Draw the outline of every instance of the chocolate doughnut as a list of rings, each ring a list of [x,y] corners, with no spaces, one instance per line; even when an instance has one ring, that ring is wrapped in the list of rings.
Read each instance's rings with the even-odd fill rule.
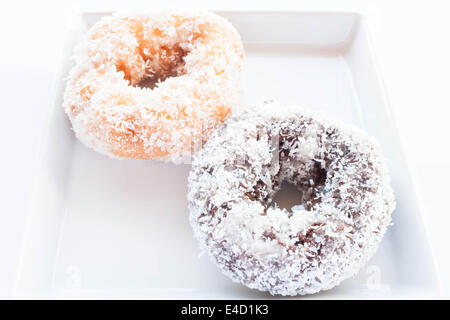
[[[274,294],[287,295],[309,294],[332,288],[356,273],[366,263],[376,250],[391,220],[391,215],[396,205],[385,163],[377,142],[361,130],[329,118],[322,114],[296,106],[283,106],[269,101],[261,106],[248,109],[232,117],[216,130],[202,149],[194,157],[190,174],[188,198],[191,224],[202,249],[208,252],[214,263],[231,279],[249,287]],[[272,200],[284,180],[295,185],[301,193],[299,199],[300,205],[292,207],[292,212],[278,207]]]

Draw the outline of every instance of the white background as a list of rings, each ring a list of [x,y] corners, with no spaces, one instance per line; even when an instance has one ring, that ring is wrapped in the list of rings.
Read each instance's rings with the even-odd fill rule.
[[[194,7],[210,9],[243,10],[294,10],[347,11],[360,12],[367,17],[382,74],[409,165],[440,276],[443,297],[450,298],[450,248],[450,233],[447,228],[450,223],[449,197],[450,157],[448,138],[450,98],[450,2],[434,0],[418,1],[383,0],[371,1],[364,0],[266,1],[167,1],[90,1],[73,2],[55,1],[4,1],[0,6],[0,126],[1,157],[0,174],[0,297],[8,297],[10,286],[17,262],[20,243],[23,234],[26,209],[41,138],[46,122],[46,113],[51,104],[54,80],[64,39],[64,30],[70,17],[78,11],[99,11],[136,8],[150,9],[160,7]]]

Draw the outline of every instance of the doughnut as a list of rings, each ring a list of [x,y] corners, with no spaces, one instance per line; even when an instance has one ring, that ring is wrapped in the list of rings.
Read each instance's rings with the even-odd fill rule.
[[[211,131],[231,114],[232,108],[239,105],[242,93],[242,71],[244,52],[239,34],[227,20],[212,13],[200,11],[178,11],[174,10],[140,14],[115,14],[104,17],[90,29],[75,50],[74,58],[75,64],[71,70],[67,81],[63,105],[78,139],[88,147],[114,158],[129,158],[178,162],[190,157],[191,153],[205,141]]]
[[[361,130],[334,120],[321,113],[297,106],[284,106],[272,101],[268,101],[258,107],[253,107],[231,117],[213,133],[202,150],[195,155],[189,177],[188,201],[190,213],[190,222],[201,247],[226,276],[250,288],[267,291],[274,295],[302,295],[330,289],[357,272],[375,252],[391,220],[391,214],[395,206],[395,201],[384,159],[376,141]],[[280,208],[272,199],[284,180],[299,189],[299,203],[290,210]]]

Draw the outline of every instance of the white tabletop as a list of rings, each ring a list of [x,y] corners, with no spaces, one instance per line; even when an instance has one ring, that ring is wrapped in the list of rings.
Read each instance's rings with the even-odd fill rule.
[[[445,182],[450,179],[450,173],[445,166],[450,165],[446,126],[450,113],[450,21],[447,16],[450,5],[446,0],[406,1],[322,0],[294,3],[290,1],[224,1],[218,2],[190,0],[189,6],[209,9],[240,10],[276,10],[347,11],[360,12],[367,17],[382,74],[409,164],[423,216],[440,274],[443,297],[450,298],[450,275],[445,271],[450,269],[450,256],[448,248],[450,233],[446,230],[450,220],[450,211],[446,206],[448,187]],[[91,1],[72,2],[48,1],[31,2],[19,1],[10,2],[0,8],[0,83],[2,102],[0,109],[0,139],[3,152],[0,169],[0,184],[3,208],[0,213],[0,297],[7,297],[17,262],[21,239],[23,234],[27,201],[32,185],[32,179],[43,130],[46,124],[45,116],[52,98],[54,77],[64,39],[64,29],[70,16],[79,11],[99,11],[136,8],[152,9],[161,4],[141,1]],[[186,7],[186,1],[165,1],[165,7]]]

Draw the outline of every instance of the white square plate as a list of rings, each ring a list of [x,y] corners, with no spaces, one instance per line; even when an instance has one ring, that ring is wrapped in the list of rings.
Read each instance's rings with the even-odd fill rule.
[[[85,13],[76,17],[69,31],[57,88],[35,182],[34,192],[30,202],[27,229],[13,291],[14,297],[58,297],[129,298],[201,298],[210,299],[269,298],[268,294],[253,291],[230,281],[204,256],[199,257],[199,249],[189,226],[186,196],[186,181],[190,166],[148,161],[110,159],[84,147],[75,139],[61,105],[65,84],[64,79],[72,65],[70,58],[74,45],[83,33],[106,13]],[[343,120],[361,127],[378,138],[387,158],[398,205],[394,215],[394,224],[388,231],[376,255],[358,275],[332,290],[312,296],[318,298],[376,298],[428,296],[436,294],[438,289],[435,271],[405,161],[380,80],[364,20],[357,14],[348,13],[218,12],[233,23],[241,34],[246,50],[245,105],[257,104],[267,97],[272,97],[283,103],[299,104],[323,110]]]

